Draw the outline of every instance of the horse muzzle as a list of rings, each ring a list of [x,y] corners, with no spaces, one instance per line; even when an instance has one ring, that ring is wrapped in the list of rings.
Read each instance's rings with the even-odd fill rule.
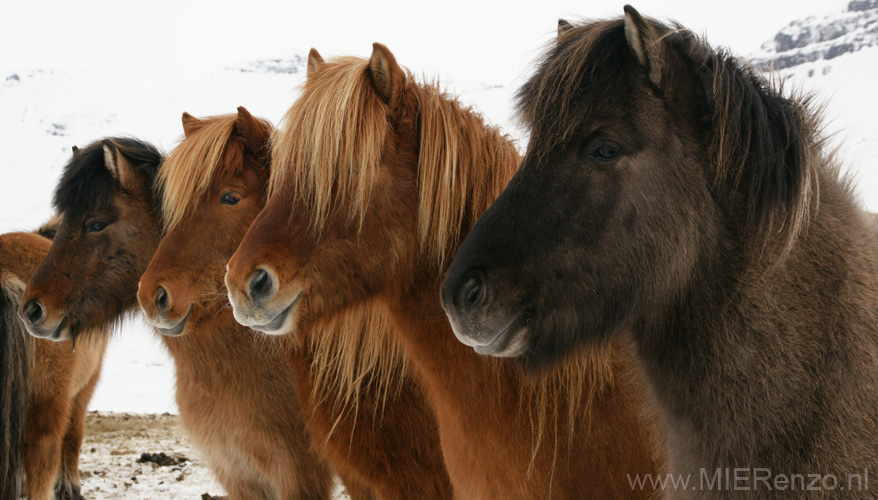
[[[162,313],[155,315],[144,314],[145,320],[158,331],[161,335],[171,337],[177,337],[183,334],[194,309],[194,305],[191,304],[186,314],[182,319],[176,320],[168,318]]]
[[[69,320],[67,314],[63,315],[59,318],[51,318],[47,309],[39,300],[34,299],[23,303],[19,311],[20,317],[30,335],[37,338],[51,340],[57,342],[65,341],[71,339],[71,332],[69,326]]]
[[[163,336],[176,337],[183,334],[194,310],[194,304],[190,303],[184,315],[180,312],[183,306],[188,302],[184,297],[180,300],[174,300],[166,281],[158,282],[141,280],[138,291],[137,297],[146,322],[152,326]]]
[[[473,348],[478,354],[496,357],[515,357],[523,355],[527,350],[530,334],[522,308],[506,308],[494,301],[494,296],[482,273],[476,271],[467,274],[460,280],[446,280],[443,284],[441,291],[442,304],[457,339],[463,344]]]
[[[237,322],[242,325],[269,335],[281,335],[289,333],[294,330],[300,302],[305,290],[297,286],[291,293],[279,294],[279,282],[273,270],[258,267],[247,280],[246,292],[236,289],[226,275],[226,283],[229,294],[229,301],[232,306],[234,316]]]

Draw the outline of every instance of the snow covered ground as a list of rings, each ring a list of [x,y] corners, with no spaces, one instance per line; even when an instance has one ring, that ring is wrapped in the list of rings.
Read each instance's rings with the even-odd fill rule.
[[[172,415],[141,415],[125,413],[92,412],[88,415],[86,433],[80,460],[83,497],[92,500],[139,500],[160,498],[164,500],[196,500],[207,494],[215,496],[226,494],[196,450],[190,445],[181,431],[179,417]],[[350,500],[341,485],[337,483],[334,500]]]
[[[91,500],[130,500],[152,498],[195,500],[205,493],[216,495],[224,493],[207,466],[181,434],[178,417],[170,415],[141,415],[122,413],[95,412],[88,415],[86,432],[80,459],[80,469],[83,496]],[[165,462],[154,462],[143,460],[144,453],[153,456],[163,453],[171,459]]]

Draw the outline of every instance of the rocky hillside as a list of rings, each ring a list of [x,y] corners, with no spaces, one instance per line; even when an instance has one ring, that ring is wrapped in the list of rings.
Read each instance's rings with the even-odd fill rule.
[[[779,31],[772,40],[763,44],[761,52],[752,56],[751,62],[759,68],[781,70],[811,62],[834,59],[845,54],[853,53],[865,48],[878,46],[878,0],[851,0],[844,11],[831,16],[821,17],[811,16],[802,20],[794,21]]]

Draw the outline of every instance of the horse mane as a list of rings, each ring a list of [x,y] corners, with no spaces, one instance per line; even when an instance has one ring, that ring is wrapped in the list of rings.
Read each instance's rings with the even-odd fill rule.
[[[833,161],[824,162],[822,128],[819,108],[813,107],[813,95],[783,95],[783,85],[773,88],[766,79],[755,73],[751,67],[724,51],[715,51],[712,56],[712,93],[714,104],[714,130],[711,136],[709,152],[716,165],[715,184],[725,192],[732,193],[746,209],[746,230],[749,235],[764,241],[769,237],[781,237],[781,256],[788,254],[801,232],[806,229],[812,213],[816,212],[819,195],[818,167],[824,163],[832,165]]]
[[[420,130],[419,173],[419,201],[418,228],[421,251],[435,258],[441,266],[456,250],[465,233],[500,194],[516,171],[521,159],[511,139],[494,126],[486,126],[482,116],[439,89],[436,84],[414,86],[419,104]]]
[[[404,355],[403,350],[390,330],[392,325],[384,310],[375,304],[368,302],[351,307],[342,314],[333,315],[310,325],[312,331],[307,337],[309,345],[308,354],[311,358],[312,394],[316,401],[333,404],[336,408],[351,409],[356,415],[361,394],[370,392],[380,404],[373,408],[376,412],[384,408],[389,396],[400,389],[404,378],[408,376],[409,364]]]
[[[214,182],[234,174],[242,169],[244,148],[240,142],[234,141],[237,114],[229,114],[204,118],[201,127],[190,135],[184,138],[168,157],[158,176],[157,189],[160,194],[162,213],[166,231],[172,228],[193,208]],[[258,119],[257,122],[269,133],[273,128],[269,121]],[[240,147],[229,147],[237,143]]]
[[[770,236],[781,242],[780,256],[786,255],[808,223],[819,188],[816,171],[821,162],[824,142],[819,114],[810,95],[786,95],[781,85],[774,86],[743,61],[734,57],[726,50],[713,48],[706,41],[676,23],[669,25],[649,19],[656,31],[665,56],[671,63],[684,66],[683,71],[692,81],[696,91],[681,98],[690,100],[705,99],[695,104],[704,110],[699,122],[691,125],[708,151],[705,160],[712,168],[712,189],[724,203],[740,213],[742,223],[738,229],[744,237],[760,243],[755,246],[762,251]],[[588,94],[610,95],[639,68],[625,37],[623,19],[587,22],[565,30],[545,52],[534,75],[522,86],[516,96],[519,121],[532,130],[530,154],[542,155],[571,138],[580,122],[582,110],[575,106]],[[673,85],[671,78],[666,70],[662,84]],[[671,96],[669,88],[656,91],[659,96]]]
[[[289,186],[295,186],[294,204],[312,214],[313,228],[318,234],[340,205],[350,207],[349,220],[360,225],[368,209],[371,188],[378,178],[383,149],[391,128],[390,115],[392,111],[375,92],[368,75],[368,60],[350,57],[332,59],[307,81],[302,94],[282,119],[285,125],[272,135],[272,161],[270,193]],[[511,141],[495,127],[486,126],[482,117],[439,89],[435,83],[416,83],[410,72],[406,71],[406,93],[412,94],[418,103],[419,155],[419,199],[418,228],[421,251],[442,264],[465,228],[470,226],[500,193],[517,168],[520,158]]]
[[[522,412],[530,412],[532,428],[535,436],[532,445],[532,458],[536,457],[541,446],[546,442],[554,447],[555,460],[558,460],[559,435],[567,435],[569,445],[580,432],[588,433],[592,423],[591,410],[593,403],[612,386],[622,382],[614,377],[613,359],[616,351],[621,351],[618,346],[610,346],[609,352],[596,349],[585,349],[568,357],[547,373],[532,375],[518,373],[526,390],[522,391],[519,403]],[[494,360],[495,370],[510,369],[510,365],[502,360]],[[567,402],[566,412],[561,410],[565,407],[558,402]]]
[[[103,140],[98,140],[79,150],[65,167],[54,196],[53,205],[57,212],[80,212],[90,208],[100,208],[109,206],[114,195],[119,189],[117,183],[107,169],[104,159]],[[120,153],[129,159],[134,169],[145,174],[150,179],[154,179],[163,161],[163,154],[154,146],[146,142],[127,137],[112,137],[104,139],[113,142]]]

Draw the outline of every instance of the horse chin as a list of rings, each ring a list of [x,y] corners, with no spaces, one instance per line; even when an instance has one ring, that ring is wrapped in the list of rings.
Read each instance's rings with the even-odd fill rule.
[[[479,354],[502,358],[516,358],[525,354],[528,350],[530,335],[529,330],[525,327],[520,327],[513,331],[506,331],[502,333],[490,344],[486,346],[474,346],[473,349]]]
[[[162,336],[171,337],[178,337],[183,335],[186,329],[186,327],[194,309],[194,305],[191,305],[185,317],[177,323],[173,325],[169,325],[170,321],[165,318],[159,318],[165,321],[158,321],[154,318],[146,317],[148,323],[150,323]]]
[[[304,291],[300,291],[295,297],[290,304],[286,307],[272,319],[264,324],[255,324],[245,325],[254,330],[269,335],[284,335],[293,333],[296,326],[300,303]]]
[[[47,327],[36,327],[24,322],[27,330],[30,335],[36,338],[58,342],[63,342],[72,338],[72,333],[70,328],[70,324],[68,316],[64,316],[56,325]]]
[[[477,354],[488,356],[506,358],[512,358],[521,356],[527,352],[530,339],[530,331],[526,326],[523,313],[515,316],[504,326],[492,335],[482,332],[486,329],[484,325],[477,325],[474,329],[478,331],[470,331],[460,325],[456,317],[451,317],[452,329],[455,335],[460,342],[474,349]]]

